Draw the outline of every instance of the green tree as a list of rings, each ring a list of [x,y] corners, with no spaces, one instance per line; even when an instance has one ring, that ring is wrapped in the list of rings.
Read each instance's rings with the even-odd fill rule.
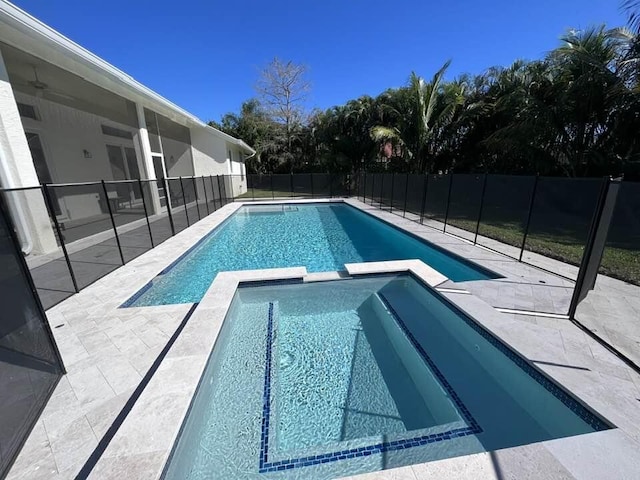
[[[390,141],[394,144],[399,146],[405,151],[412,170],[420,172],[433,171],[440,136],[449,123],[453,120],[458,107],[462,105],[464,98],[462,89],[454,86],[444,84],[443,77],[451,61],[447,61],[436,73],[430,82],[426,82],[414,73],[410,75],[408,87],[397,96],[395,100],[400,100],[400,105],[387,104],[387,109],[391,110],[399,120],[397,124],[392,126],[380,125],[373,127],[370,132],[373,139],[379,142]]]

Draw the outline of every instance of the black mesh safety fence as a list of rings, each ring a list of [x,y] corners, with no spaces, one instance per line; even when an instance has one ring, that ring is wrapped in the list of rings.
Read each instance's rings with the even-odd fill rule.
[[[51,185],[47,186],[50,195],[63,233],[63,238],[68,244],[112,229],[112,224],[109,215],[109,207],[114,205],[117,199],[108,199],[100,182],[87,184]],[[116,192],[109,195],[117,195]]]
[[[371,204],[373,205],[378,204],[380,207],[382,203],[382,199],[384,184],[384,174],[373,174],[373,187]]]
[[[22,222],[38,225],[37,230],[31,233],[31,248],[46,248],[50,253],[45,257],[39,258],[29,254],[27,263],[40,299],[45,308],[54,305],[76,293],[76,289],[69,262],[67,262],[62,249],[64,238],[60,226],[56,227],[50,206],[54,203],[47,200],[43,187],[33,187],[31,188],[6,190],[2,192],[4,202],[12,216]],[[20,229],[16,228],[20,235],[24,235]],[[34,245],[37,236],[39,245]]]
[[[192,225],[196,222],[201,219],[201,213],[198,207],[196,192],[196,186],[192,177],[184,177],[180,179],[183,187],[184,195],[184,204],[188,208],[186,208],[188,216],[188,226]]]
[[[346,174],[330,174],[330,197],[346,197],[351,195],[351,191],[350,176]]]
[[[381,208],[385,210],[391,210],[391,205],[393,190],[394,174],[386,174],[381,174],[381,186],[380,193],[381,191],[380,200]]]
[[[144,253],[152,248],[152,241],[147,222],[144,199],[138,181],[132,181],[105,184],[111,214],[117,235],[103,243],[111,247],[120,248],[125,263]]]
[[[292,186],[293,192],[291,196],[301,198],[307,198],[315,196],[314,193],[314,186],[312,178],[312,174],[292,174]]]
[[[216,201],[218,208],[219,208],[225,204],[225,202],[222,181],[220,180],[220,176],[211,176],[212,189],[214,194],[214,200]]]
[[[203,180],[203,192],[208,208],[208,212],[211,213],[218,209],[219,202],[215,195],[215,192],[213,184],[213,176],[204,176],[202,180]]]
[[[474,240],[481,208],[485,179],[485,175],[465,174],[455,174],[452,178],[447,218],[447,232],[454,233],[463,238],[470,240]]]
[[[247,197],[257,200],[268,199],[273,199],[271,179],[271,175],[267,174],[251,174],[247,176]]]
[[[242,175],[235,174],[235,175],[224,175],[225,182],[225,186],[229,202],[237,198],[243,199],[248,197],[247,193],[248,193],[246,176]]]
[[[330,174],[324,173],[313,173],[312,176],[314,196],[319,197],[330,197],[332,192],[332,187],[331,178]]]
[[[232,193],[229,183],[229,175],[218,175],[218,181],[223,204],[224,205],[228,204],[229,202],[233,200]]]
[[[237,191],[234,197],[243,200],[254,200],[285,199],[292,198],[299,199],[345,197],[356,195],[360,187],[358,183],[358,177],[347,174],[309,173],[296,173],[292,174],[248,174],[246,191]],[[241,176],[225,176],[229,178],[226,183],[236,185],[236,189]],[[361,191],[364,196],[364,184]]]
[[[365,174],[364,185],[364,203],[371,203],[373,198],[374,192],[374,186],[375,174]]]
[[[48,309],[123,265],[143,254],[228,203],[227,192],[235,180],[227,176],[172,177],[155,180],[129,180],[45,185],[12,189],[0,189],[0,194],[7,205],[17,231],[33,236],[33,253],[28,255],[27,263],[42,305]]]
[[[427,180],[427,176],[419,174],[409,174],[407,178],[407,186],[406,209],[405,216],[412,219],[419,220],[422,210],[424,198],[424,194]]]
[[[447,213],[447,208],[448,198],[451,181],[451,175],[441,175],[433,174],[428,176],[426,198],[424,206],[424,215],[422,221],[425,224],[444,231],[444,226]]]
[[[78,288],[82,289],[124,264],[116,236],[117,226],[115,220],[118,216],[117,209],[119,200],[117,192],[99,183],[82,185],[50,185],[46,187],[56,210],[62,238],[67,246],[69,260],[75,276]],[[126,218],[119,220],[126,223]]]
[[[189,219],[188,205],[185,203],[186,193],[184,190],[184,182],[179,178],[166,179],[169,192],[169,201],[174,225],[175,233],[182,231],[190,226]]]
[[[167,207],[166,198],[164,195],[164,183],[160,180],[142,180],[142,191],[143,197],[149,218],[149,225],[151,232],[151,237],[153,240],[153,247],[157,246],[172,236],[172,224]]]
[[[222,177],[223,185],[223,190],[227,203],[232,202],[235,198],[240,196],[239,191],[236,187],[239,180],[239,176],[233,175],[225,175]]]
[[[431,175],[396,173],[365,173],[353,174],[306,173],[302,174],[264,174],[225,176],[177,177],[158,180],[131,180],[49,185],[27,188],[1,190],[3,199],[10,206],[12,218],[20,218],[19,211],[27,212],[27,224],[41,228],[37,235],[43,254],[29,255],[27,262],[43,305],[48,308],[165,241],[236,198],[243,200],[357,197],[370,204],[548,270],[554,271],[553,259],[565,262],[559,274],[574,279],[583,254],[604,180],[524,176],[460,174]],[[600,268],[602,273],[636,284],[640,283],[638,261],[640,184],[623,181]]]
[[[0,284],[5,300],[0,316],[0,406],[0,474],[0,478],[4,478],[62,375],[64,370],[44,314],[18,243],[12,231],[13,227],[9,215],[9,207],[16,198],[8,199],[4,196],[0,213],[0,233],[1,267]]]
[[[292,176],[289,174],[272,174],[272,180],[273,198],[290,198],[292,195]]]
[[[405,201],[407,193],[408,181],[408,174],[397,173],[393,175],[392,184],[392,192],[391,205],[393,210],[400,211],[404,212]]]
[[[255,200],[255,196],[256,186],[260,191],[259,185],[259,181],[261,176],[256,174],[249,174],[245,177],[247,177],[247,191],[244,196],[245,198]]]
[[[529,263],[551,270],[546,258],[550,258],[574,265],[580,265],[602,186],[604,180],[596,178],[579,178],[539,177],[532,202],[530,218],[522,259]],[[567,271],[564,276],[574,276]]]
[[[600,267],[600,272],[623,281],[636,285],[640,285],[640,183],[624,181],[621,185],[618,195],[606,242],[602,260]]]
[[[197,205],[201,220],[210,213],[208,202],[208,198],[205,194],[205,184],[204,177],[194,177],[193,180],[195,184],[195,192]]]
[[[534,176],[492,175],[488,175],[482,203],[482,209],[480,223],[478,231],[477,243],[500,252],[514,258],[519,258],[526,228],[530,205],[536,181]]]
[[[355,194],[353,195],[360,200],[364,202],[365,175],[362,171],[353,176],[354,181],[353,184],[355,188],[354,189]]]

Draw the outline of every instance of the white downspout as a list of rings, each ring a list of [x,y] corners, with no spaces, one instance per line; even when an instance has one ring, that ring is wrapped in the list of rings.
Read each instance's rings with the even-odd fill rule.
[[[6,195],[7,204],[14,221],[14,226],[21,244],[22,251],[24,255],[29,255],[33,249],[33,241],[29,230],[27,221],[20,197],[21,193],[18,191],[16,195]],[[0,150],[0,183],[3,188],[16,188],[6,163],[4,151]]]

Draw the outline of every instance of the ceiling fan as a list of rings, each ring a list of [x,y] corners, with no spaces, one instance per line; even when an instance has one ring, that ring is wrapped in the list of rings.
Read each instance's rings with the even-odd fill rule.
[[[76,100],[76,98],[59,91],[50,88],[48,84],[40,80],[38,74],[37,69],[35,65],[31,65],[34,75],[34,80],[29,80],[25,83],[18,82],[17,84],[35,89],[35,93],[36,97],[42,98],[44,93],[46,92],[47,96],[57,97],[69,100]]]

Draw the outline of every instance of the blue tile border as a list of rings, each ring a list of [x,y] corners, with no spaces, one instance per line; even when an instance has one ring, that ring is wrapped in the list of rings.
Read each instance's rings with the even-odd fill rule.
[[[133,295],[117,308],[127,308],[131,306],[145,293],[153,286],[153,280],[148,282],[140,289]]]
[[[401,320],[384,299],[382,301],[388,306],[395,320],[429,366],[451,398],[469,426],[411,438],[379,443],[362,447],[356,447],[339,451],[271,462],[268,461],[269,454],[270,402],[271,393],[270,389],[273,337],[273,320],[274,303],[269,301],[266,342],[263,400],[263,412],[261,426],[261,436],[259,466],[259,473],[264,473],[280,471],[367,456],[421,446],[452,439],[481,433],[482,430],[466,407],[427,354],[420,346]]]
[[[261,429],[260,462],[260,467],[261,471],[267,463],[268,453],[269,419],[270,421],[270,393],[271,371],[271,363],[273,336],[273,319],[274,303],[269,301],[266,342],[265,367],[263,394],[263,409]]]

